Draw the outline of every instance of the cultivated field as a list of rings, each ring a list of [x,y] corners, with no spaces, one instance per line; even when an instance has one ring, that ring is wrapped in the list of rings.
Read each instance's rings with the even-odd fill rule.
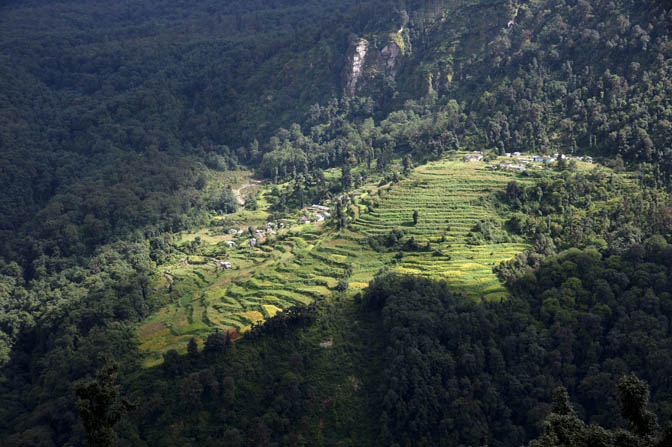
[[[355,218],[349,222],[348,229],[339,231],[329,222],[300,225],[297,216],[293,223],[256,247],[249,247],[248,225],[259,225],[268,218],[263,190],[259,202],[261,210],[253,212],[243,210],[228,218],[245,231],[240,235],[223,234],[215,227],[184,235],[175,245],[179,250],[188,245],[191,251],[174,264],[163,267],[154,288],[166,305],[139,328],[142,348],[150,354],[147,365],[160,363],[164,352],[172,348],[183,352],[189,339],[194,336],[201,344],[207,335],[217,329],[243,333],[253,324],[293,305],[304,304],[329,297],[343,278],[347,283],[350,296],[365,287],[375,274],[384,268],[406,273],[424,275],[446,280],[464,293],[477,299],[496,300],[506,295],[506,291],[492,272],[492,267],[522,251],[528,246],[524,241],[504,242],[475,241],[468,235],[478,222],[485,219],[500,225],[502,218],[494,210],[492,192],[503,190],[512,179],[526,180],[513,173],[487,170],[481,162],[440,161],[421,166],[397,183],[379,186],[367,185],[354,193]],[[387,234],[394,229],[402,230],[422,246],[430,242],[430,251],[374,251],[369,243],[371,237]],[[231,262],[232,269],[216,266],[219,261]],[[418,224],[413,224],[413,210],[419,211]]]
[[[370,236],[384,234],[395,228],[400,228],[412,236],[422,245],[429,241],[432,253],[406,253],[396,270],[404,273],[419,274],[444,279],[471,296],[497,300],[507,293],[492,272],[492,267],[524,250],[528,245],[522,242],[468,244],[468,236],[474,226],[481,220],[488,220],[503,224],[502,219],[494,210],[491,193],[505,189],[507,183],[514,179],[525,181],[511,172],[487,170],[482,162],[471,162],[444,161],[419,167],[406,179],[388,189],[383,187],[378,200],[378,206],[362,214],[352,226],[353,231]],[[413,213],[416,209],[419,214],[418,223],[413,226]]]

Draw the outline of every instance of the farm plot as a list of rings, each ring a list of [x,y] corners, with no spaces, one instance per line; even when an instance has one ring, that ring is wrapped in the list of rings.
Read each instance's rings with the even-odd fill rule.
[[[477,244],[470,240],[470,234],[477,223],[487,220],[502,225],[502,218],[498,216],[491,201],[491,192],[502,191],[511,180],[525,181],[512,173],[486,170],[482,163],[471,163],[440,161],[417,168],[410,176],[392,187],[382,189],[377,199],[378,205],[364,213],[352,224],[352,229],[366,236],[376,236],[385,235],[396,229],[404,231],[408,237],[413,237],[420,246],[431,245],[429,251],[405,253],[395,269],[399,272],[424,275],[446,280],[474,298],[499,299],[506,295],[506,291],[492,272],[492,268],[500,262],[511,258],[529,246],[524,241],[509,237],[509,242],[482,241]],[[418,212],[417,225],[413,221],[414,211]]]
[[[346,229],[339,231],[324,223],[294,226],[279,233],[277,237],[257,247],[249,247],[240,235],[235,246],[227,246],[223,237],[202,230],[182,237],[187,243],[199,239],[198,253],[163,269],[156,282],[157,292],[166,305],[143,323],[138,330],[141,346],[148,354],[147,365],[160,363],[165,352],[172,348],[184,353],[189,338],[194,337],[201,343],[214,330],[244,332],[257,322],[293,305],[306,304],[324,299],[347,283],[348,293],[353,294],[364,288],[377,272],[386,267],[400,272],[444,279],[475,299],[495,300],[506,296],[506,291],[492,272],[492,267],[529,247],[524,241],[511,240],[507,242],[475,241],[469,236],[477,222],[487,219],[501,225],[492,203],[492,192],[503,190],[515,174],[487,171],[483,164],[440,161],[419,167],[397,184],[379,187],[368,185],[356,192],[377,203],[369,207],[360,199],[356,204],[359,212]],[[431,245],[427,251],[376,252],[368,242],[372,236],[386,235],[396,229],[401,229],[421,246]],[[256,223],[268,219],[262,210],[249,217]],[[231,269],[218,268],[215,259],[225,259],[233,265]],[[245,211],[235,214],[243,226],[247,224]],[[419,214],[417,225],[413,221],[413,213],[416,209]]]
[[[148,353],[147,366],[162,362],[162,354],[171,349],[183,352],[189,339],[194,336],[200,342],[215,330],[245,332],[254,324],[274,315],[279,311],[295,305],[305,305],[330,295],[348,271],[352,271],[351,285],[353,289],[362,289],[383,264],[378,254],[351,240],[340,239],[339,234],[332,231],[325,231],[321,224],[294,227],[268,245],[255,248],[245,246],[227,249],[220,255],[233,265],[232,269],[218,269],[215,262],[194,265],[183,262],[166,268],[162,274],[171,276],[172,282],[160,281],[164,289],[160,291],[169,304],[144,322],[138,332],[142,343],[141,348]],[[205,231],[198,232],[202,242],[201,250],[207,252],[213,249],[206,242],[212,240]],[[194,239],[192,234],[182,239],[189,241]]]

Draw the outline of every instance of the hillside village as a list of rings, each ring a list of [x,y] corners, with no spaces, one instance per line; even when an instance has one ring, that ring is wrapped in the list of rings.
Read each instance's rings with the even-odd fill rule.
[[[495,161],[501,161],[497,164],[486,164],[486,169],[500,169],[518,172],[524,172],[530,168],[542,169],[559,168],[558,163],[567,163],[576,162],[593,163],[593,158],[589,156],[572,156],[556,153],[552,155],[544,155],[526,154],[519,152],[505,153],[502,156],[496,157]],[[479,162],[487,160],[485,156],[482,152],[474,151],[463,156],[465,162]]]

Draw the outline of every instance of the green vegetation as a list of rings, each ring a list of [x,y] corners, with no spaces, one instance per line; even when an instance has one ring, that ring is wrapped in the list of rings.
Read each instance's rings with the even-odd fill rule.
[[[120,387],[115,384],[118,365],[113,363],[107,363],[97,374],[96,381],[78,384],[74,389],[78,399],[78,405],[86,433],[89,446],[94,447],[112,447],[116,445],[116,434],[113,428],[129,410],[133,409],[135,405],[120,397]]]
[[[628,423],[628,430],[620,429],[611,432],[597,425],[586,426],[578,417],[569,400],[566,389],[558,388],[554,395],[553,407],[549,416],[545,422],[545,429],[542,437],[530,443],[531,447],[593,446],[598,445],[619,447],[620,446],[637,445],[663,447],[671,443],[672,427],[668,427],[661,433],[657,433],[655,415],[649,411],[647,407],[649,395],[647,384],[633,375],[629,375],[622,378],[618,385],[619,397],[621,404],[621,415]]]
[[[543,260],[536,270],[523,274],[513,285],[514,297],[504,302],[478,304],[461,296],[444,282],[434,282],[415,276],[384,275],[376,278],[367,290],[363,301],[365,308],[378,313],[383,321],[386,363],[383,375],[385,379],[379,427],[379,444],[385,445],[421,442],[427,445],[440,445],[447,440],[456,445],[479,445],[485,438],[496,445],[519,445],[540,434],[539,414],[546,413],[551,391],[556,385],[564,384],[576,399],[586,420],[610,429],[618,428],[619,407],[615,389],[620,378],[634,371],[650,383],[654,399],[650,406],[666,423],[670,421],[669,346],[670,337],[666,324],[672,312],[672,297],[666,273],[669,267],[668,244],[654,236],[639,253],[621,257],[606,250],[603,255],[593,249],[572,249]],[[536,445],[583,445],[553,438],[553,432],[562,433],[571,427],[555,425]],[[634,430],[642,445],[654,446],[654,424],[648,421],[646,431]],[[613,442],[620,436],[603,434]],[[631,414],[625,413],[626,420],[633,420]],[[646,417],[653,420],[653,412]]]
[[[198,253],[208,258],[208,262],[200,265],[185,264],[186,258],[173,265],[164,266],[158,284],[163,291],[157,299],[170,302],[139,328],[141,348],[154,353],[148,360],[150,365],[161,360],[161,354],[170,349],[185,350],[186,340],[195,335],[203,339],[216,328],[225,331],[244,332],[257,322],[272,317],[280,310],[299,305],[306,305],[325,298],[338,288],[339,282],[344,280],[355,289],[362,289],[374,273],[385,265],[385,260],[357,242],[358,236],[350,232],[325,231],[324,224],[300,225],[297,216],[290,220],[282,219],[285,229],[279,229],[279,222],[274,222],[272,231],[277,234],[256,235],[257,247],[250,247],[251,237],[246,230],[240,235],[217,234],[220,227],[212,227],[209,231],[199,232],[201,244],[192,248],[193,235],[186,235],[175,249],[188,244],[193,253]],[[245,212],[227,217],[239,221],[235,229],[248,227]],[[269,213],[260,209],[254,214],[257,219],[268,219]],[[231,269],[219,266],[219,262],[230,262]],[[260,224],[257,228],[264,229],[266,224]]]
[[[444,279],[470,296],[496,300],[507,294],[492,272],[492,268],[500,262],[511,258],[528,247],[523,238],[515,238],[518,242],[484,241],[478,245],[470,243],[473,228],[482,220],[493,219],[498,222],[502,219],[497,216],[491,194],[505,188],[506,184],[517,176],[511,173],[487,170],[483,163],[468,163],[453,161],[442,161],[421,166],[397,184],[383,186],[375,192],[371,190],[359,200],[369,206],[352,225],[351,229],[370,237],[385,235],[395,229],[402,229],[406,238],[413,237],[419,247],[403,255],[395,271]],[[421,209],[418,225],[413,225],[412,212],[417,209]],[[429,250],[420,251],[428,245]]]
[[[287,221],[287,228],[279,230],[277,222],[272,227],[277,234],[257,235],[257,247],[250,247],[251,234],[231,235],[228,227],[215,226],[197,233],[185,235],[173,245],[174,251],[190,253],[173,264],[161,267],[157,287],[164,290],[158,300],[170,303],[143,323],[139,330],[142,349],[152,353],[146,364],[158,363],[166,351],[173,348],[183,353],[192,335],[203,339],[214,330],[244,332],[257,322],[273,316],[278,310],[322,300],[335,291],[355,293],[363,288],[381,268],[445,279],[471,297],[497,301],[508,294],[491,269],[498,263],[510,259],[530,246],[521,238],[510,234],[502,228],[504,220],[496,214],[493,193],[504,190],[507,183],[518,177],[510,172],[486,170],[482,163],[439,161],[417,168],[397,184],[367,185],[351,193],[356,199],[347,206],[352,213],[346,229],[333,231],[334,223],[299,225],[297,216]],[[473,228],[483,219],[499,222],[501,234],[518,242],[491,240],[472,243]],[[260,230],[270,215],[267,210],[257,209],[251,222],[247,211],[227,216],[227,220],[238,222],[232,230],[245,229],[255,222]],[[404,252],[401,259],[394,258],[391,250],[375,250],[370,239],[398,231],[399,237],[395,244]],[[413,210],[421,204],[422,218],[417,225],[412,225]],[[232,269],[222,267],[221,262],[230,262]],[[266,198],[271,192],[266,188],[260,195]]]
[[[567,432],[578,442],[655,444],[665,432],[632,420],[670,420],[669,360],[671,203],[672,168],[670,4],[656,0],[406,1],[361,0],[181,1],[8,0],[0,6],[0,426],[1,445],[84,445],[86,434],[107,444],[116,437],[123,446],[170,445],[520,445],[542,434],[541,422],[551,408],[550,389],[563,385],[575,401],[557,406],[538,445],[556,445]],[[649,411],[641,392],[631,392],[624,431],[615,396],[618,380],[634,371],[650,385]],[[101,352],[117,361],[119,382],[140,406],[124,419],[118,385],[91,378],[103,368]],[[557,161],[518,160],[506,152],[544,155]],[[332,215],[323,222],[324,210],[305,208],[317,203],[329,206]],[[261,235],[270,221],[276,234]],[[633,378],[627,388],[643,391]]]

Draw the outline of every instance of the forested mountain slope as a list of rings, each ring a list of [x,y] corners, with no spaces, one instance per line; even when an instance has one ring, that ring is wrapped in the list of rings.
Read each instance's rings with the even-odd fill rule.
[[[30,261],[34,254],[11,251],[13,236],[27,220],[45,220],[36,216],[55,195],[66,193],[77,182],[99,191],[121,184],[156,192],[179,191],[196,185],[179,181],[167,187],[136,184],[138,172],[125,177],[99,171],[128,165],[130,156],[142,157],[161,173],[174,168],[156,152],[184,159],[179,171],[194,169],[209,156],[226,158],[225,166],[240,162],[256,166],[269,151],[290,162],[262,164],[263,172],[272,178],[274,166],[287,173],[323,167],[410,152],[420,158],[460,145],[501,151],[578,152],[622,157],[627,161],[653,163],[657,181],[669,183],[668,75],[670,17],[665,2],[577,2],[549,1],[455,2],[451,1],[391,3],[381,2],[234,2],[223,7],[213,2],[134,2],[121,4],[65,2],[6,3],[3,9],[1,33],[3,62],[2,217],[0,224],[7,256]],[[59,225],[79,225],[88,214],[110,227],[110,217],[77,202],[77,218]],[[362,41],[367,43],[356,83],[354,58]],[[294,121],[309,144],[284,136]],[[351,105],[333,103],[346,92],[361,97]],[[91,182],[93,176],[111,178],[102,186]],[[45,229],[30,227],[25,230],[31,235]],[[106,229],[104,236],[124,234]],[[84,241],[88,249],[97,241]],[[388,126],[379,125],[389,115]]]
[[[440,18],[424,26],[416,44],[418,59],[411,69],[415,78],[425,76],[427,89],[459,98],[473,121],[471,129],[482,145],[509,152],[520,148],[553,152],[589,152],[614,156],[619,154],[629,161],[657,162],[665,179],[669,177],[669,92],[670,25],[669,3],[651,1],[523,1],[519,2],[460,2],[455,11],[441,12]]]
[[[306,116],[248,151],[244,160],[254,162],[261,160],[262,173],[271,177],[276,167],[281,178],[306,169],[302,165],[326,167],[409,153],[418,158],[440,156],[443,152],[460,146],[500,153],[526,151],[544,153],[587,154],[616,158],[653,174],[652,180],[666,186],[670,183],[669,122],[670,101],[669,62],[672,51],[669,42],[671,20],[669,6],[664,2],[575,2],[553,1],[507,2],[408,2],[393,13],[393,19],[376,30],[351,35],[342,82],[352,100],[311,106]]]
[[[16,445],[82,445],[84,437],[72,394],[73,384],[95,373],[105,352],[119,361],[122,382],[144,405],[135,413],[146,425],[123,422],[119,430],[126,445],[192,443],[305,444],[336,441],[355,414],[361,417],[347,434],[350,445],[413,443],[415,430],[429,426],[424,444],[447,438],[455,442],[518,445],[538,435],[553,386],[564,385],[579,404],[580,415],[605,425],[618,424],[614,394],[619,376],[634,370],[651,384],[653,409],[662,419],[670,418],[669,361],[670,307],[669,262],[672,156],[671,12],[669,1],[585,0],[355,0],[159,1],[7,0],[0,8],[0,439]],[[413,275],[430,271],[442,276],[495,263],[487,244],[511,243],[510,250],[534,247],[495,268],[502,283],[488,284],[500,298],[505,283],[520,319],[497,327],[507,304],[480,306],[458,298],[471,292],[418,281],[417,288],[429,291],[441,315],[466,314],[485,325],[456,355],[443,327],[425,335],[421,355],[437,356],[446,376],[424,375],[420,397],[398,378],[419,354],[399,347],[406,340],[389,314],[408,305],[389,292],[391,308],[355,305],[338,271],[323,266],[325,300],[309,310],[305,326],[289,328],[282,316],[257,338],[238,341],[240,351],[182,358],[171,352],[167,366],[137,372],[145,359],[138,349],[137,327],[174,298],[187,309],[185,321],[193,323],[191,296],[157,295],[157,276],[172,286],[173,278],[161,271],[199,251],[200,237],[181,244],[183,235],[227,220],[246,201],[243,224],[264,225],[268,219],[298,219],[304,206],[328,199],[342,208],[329,231],[362,230],[370,268],[393,261]],[[479,218],[457,202],[415,227],[416,236],[448,226],[435,251],[450,269],[433,268],[423,255],[403,256],[423,247],[397,236],[416,200],[407,198],[437,178],[412,167],[433,160],[464,162],[457,150],[482,151],[488,160],[507,152],[591,154],[616,172],[585,175],[559,163],[561,174],[527,173],[505,188],[459,176],[436,180],[456,192],[477,187]],[[531,345],[522,364],[504,347],[492,343],[524,327]],[[388,201],[349,202],[348,192],[365,185],[381,194],[399,184]],[[349,340],[335,355],[315,349],[313,341],[328,334],[327,327]],[[516,373],[494,386],[487,376],[501,370],[501,362],[483,360],[484,345],[494,359],[498,349]],[[467,393],[453,408],[432,412],[432,393],[457,398],[457,380]],[[235,197],[250,179],[250,170],[269,184],[262,196]],[[198,398],[188,416],[179,412],[181,390]],[[436,317],[419,312],[407,320],[419,328]],[[459,429],[452,417],[466,408],[473,417]],[[611,391],[604,407],[593,392],[596,383]],[[216,399],[201,401],[204,389],[231,402],[221,409]],[[193,299],[205,299],[203,278],[194,280]],[[515,389],[512,403],[497,396],[499,385]],[[399,355],[399,369],[384,369],[388,356]],[[491,407],[469,407],[475,394]],[[284,256],[272,250],[264,255],[282,264]],[[521,376],[536,361],[536,378]],[[478,266],[461,258],[478,252]],[[252,397],[235,393],[234,379]],[[438,427],[428,414],[446,416]],[[576,332],[587,349],[566,334]],[[579,267],[588,257],[595,268]],[[423,203],[442,206],[434,196]],[[296,246],[303,257],[309,244]],[[408,401],[417,413],[400,407]],[[277,397],[268,412],[266,400]],[[526,415],[509,415],[524,407]]]
[[[1,230],[15,232],[56,194],[66,192],[68,187],[93,175],[104,177],[100,169],[119,169],[128,162],[126,157],[148,155],[152,164],[163,172],[170,169],[154,152],[168,153],[175,158],[188,157],[191,166],[210,152],[235,160],[235,144],[250,142],[264,125],[264,120],[282,110],[290,114],[299,113],[300,107],[286,107],[306,84],[287,85],[295,68],[286,64],[299,57],[294,65],[303,68],[300,54],[312,49],[318,25],[335,32],[328,38],[338,40],[338,28],[334,28],[338,10],[346,10],[348,2],[280,2],[274,3],[228,2],[225,9],[214,2],[134,2],[119,4],[74,1],[68,2],[9,3],[3,7],[1,20],[2,64],[2,213]],[[312,89],[324,96],[337,92],[337,82],[328,82],[334,67],[315,61],[320,70],[306,74],[312,79]],[[137,173],[112,183],[132,184]],[[162,189],[144,186],[144,190]]]

